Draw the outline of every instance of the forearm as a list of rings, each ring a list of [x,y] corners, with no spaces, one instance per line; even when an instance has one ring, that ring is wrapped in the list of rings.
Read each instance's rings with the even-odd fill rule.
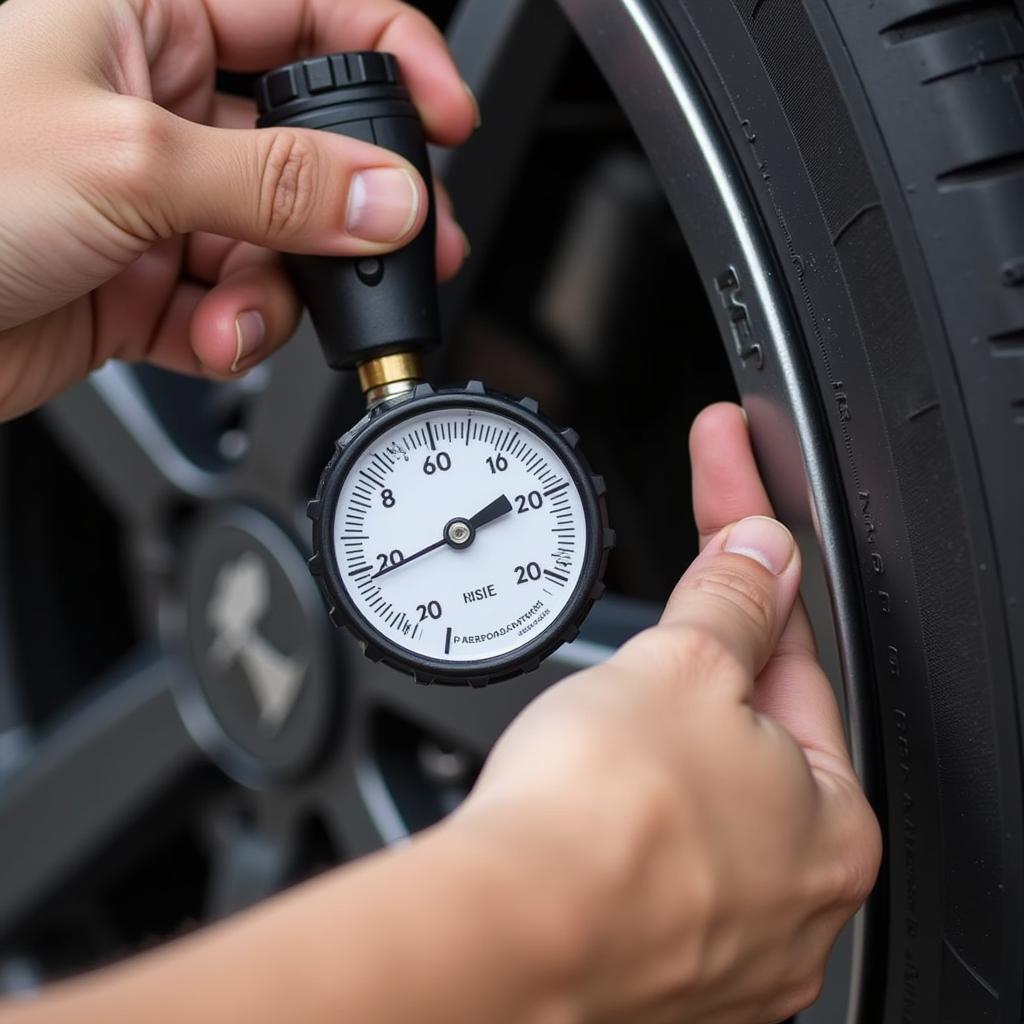
[[[409,846],[316,880],[260,908],[134,961],[57,987],[37,1000],[0,1009],[0,1024],[74,1024],[144,1020],[149,1024],[217,1022],[221,1024],[380,1022],[524,1024],[573,1021],[567,943],[559,939],[550,900],[540,884],[531,886],[526,867],[488,844],[475,844],[473,828],[441,828]]]

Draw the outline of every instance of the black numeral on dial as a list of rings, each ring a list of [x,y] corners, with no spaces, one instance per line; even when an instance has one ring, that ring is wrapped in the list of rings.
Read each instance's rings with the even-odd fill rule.
[[[436,620],[440,619],[442,615],[442,608],[439,602],[431,600],[425,604],[421,604],[416,606],[419,613],[419,621],[421,622],[428,618]]]
[[[374,557],[379,564],[378,571],[383,572],[389,565],[397,565],[403,561],[403,555],[400,549],[394,549],[386,553],[377,553]]]
[[[450,470],[452,462],[448,453],[441,451],[432,456],[427,456],[423,465],[423,472],[427,475],[432,475],[438,471],[446,471]]]
[[[527,494],[515,496],[516,508],[517,514],[522,514],[534,510],[539,510],[543,505],[543,498],[539,491],[532,491]]]
[[[541,569],[537,562],[530,562],[525,565],[518,565],[513,568],[516,575],[516,581],[517,585],[525,584],[531,581],[536,581],[540,579],[541,575]]]

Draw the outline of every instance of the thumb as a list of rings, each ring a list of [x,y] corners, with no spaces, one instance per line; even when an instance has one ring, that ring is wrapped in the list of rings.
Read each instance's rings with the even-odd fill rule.
[[[165,206],[165,216],[176,233],[207,231],[283,251],[342,256],[372,255],[394,249],[411,239],[423,226],[429,203],[427,188],[417,170],[399,155],[367,143],[327,132],[287,128],[236,130],[209,127],[168,115],[172,158],[168,160],[154,201]]]
[[[694,633],[710,642],[714,654],[723,654],[740,664],[752,690],[753,680],[770,658],[795,602],[800,582],[800,554],[792,535],[780,522],[763,516],[751,516],[721,530],[710,541],[679,582],[669,600],[661,621],[664,626],[682,627],[681,638],[692,637]]]

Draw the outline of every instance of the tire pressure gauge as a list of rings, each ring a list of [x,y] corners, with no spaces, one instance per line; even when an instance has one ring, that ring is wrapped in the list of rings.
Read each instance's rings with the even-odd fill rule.
[[[465,389],[437,391],[420,384],[408,398],[377,405],[366,419],[338,442],[337,454],[326,469],[309,512],[314,521],[313,566],[336,623],[346,626],[363,642],[367,655],[411,674],[419,681],[482,685],[530,670],[562,643],[574,638],[593,601],[603,592],[602,575],[613,537],[607,526],[601,478],[591,475],[571,430],[560,431],[542,418],[531,400],[516,402],[471,383]]]
[[[387,256],[356,259],[285,256],[292,278],[309,309],[328,363],[335,369],[356,369],[370,408],[368,415],[339,440],[308,511],[314,524],[312,565],[335,624],[353,632],[368,656],[414,676],[418,681],[480,686],[529,671],[575,634],[603,587],[602,578],[614,535],[607,525],[603,480],[591,474],[572,430],[560,430],[540,414],[535,402],[492,393],[475,381],[461,389],[435,389],[422,382],[421,354],[439,343],[432,211],[421,234],[409,246]],[[257,88],[261,126],[285,125],[338,132],[398,151],[431,180],[422,129],[393,56],[357,52],[295,62],[264,75]]]

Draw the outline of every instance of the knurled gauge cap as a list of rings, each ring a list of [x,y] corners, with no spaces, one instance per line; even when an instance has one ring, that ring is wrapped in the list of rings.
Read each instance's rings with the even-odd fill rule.
[[[321,101],[336,102],[345,98],[328,95],[344,89],[371,86],[401,86],[402,80],[397,59],[390,53],[368,51],[329,55],[297,61],[268,72],[258,82],[256,92],[258,111],[261,118],[291,104]]]

